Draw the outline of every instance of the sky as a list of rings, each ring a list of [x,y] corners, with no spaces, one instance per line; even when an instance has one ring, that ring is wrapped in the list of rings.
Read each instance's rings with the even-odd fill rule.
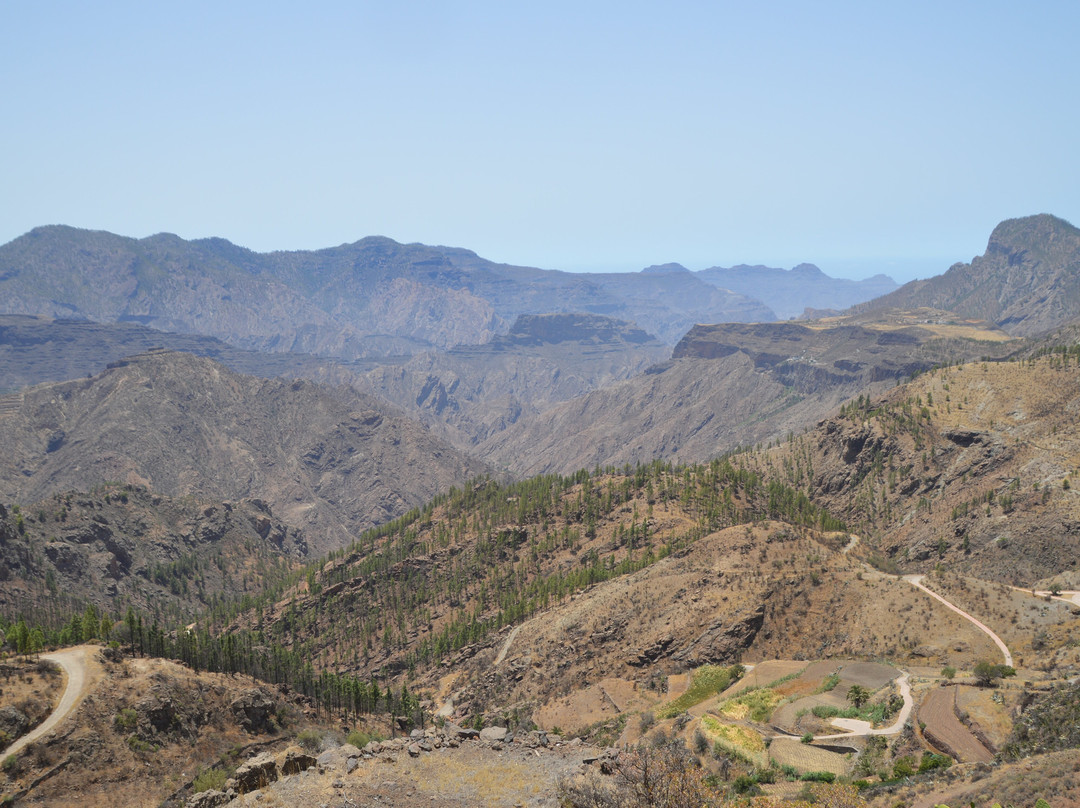
[[[679,262],[691,269],[747,263],[786,267],[811,261],[833,276],[858,278],[885,271],[899,281],[936,275],[983,252],[992,229],[1002,219],[1048,212],[1080,225],[1080,51],[1078,2],[725,2],[352,2],[4,2],[0,30],[0,244],[42,224],[65,224],[139,237],[165,231],[190,239],[217,236],[258,251],[326,248],[370,235],[469,248],[494,261],[576,271],[635,271],[653,263]]]

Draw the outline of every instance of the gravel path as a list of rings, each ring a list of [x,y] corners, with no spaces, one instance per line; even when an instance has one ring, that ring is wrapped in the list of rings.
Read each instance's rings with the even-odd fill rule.
[[[16,741],[0,754],[0,758],[5,758],[10,755],[18,754],[23,748],[52,730],[72,711],[85,692],[89,681],[87,670],[86,655],[93,649],[83,646],[47,654],[41,655],[41,659],[50,661],[60,665],[66,676],[66,687],[58,705],[45,721]]]
[[[922,584],[925,575],[905,575],[902,579],[939,601],[950,609],[968,620],[988,635],[1003,653],[1005,666],[1013,667],[1013,657],[1004,642],[987,626],[968,613],[964,611]]]

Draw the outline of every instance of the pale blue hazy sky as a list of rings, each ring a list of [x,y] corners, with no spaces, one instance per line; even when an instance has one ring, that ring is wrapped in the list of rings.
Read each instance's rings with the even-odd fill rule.
[[[470,248],[493,260],[559,269],[631,270],[673,260],[695,269],[746,262],[788,267],[809,260],[833,275],[859,277],[885,270],[900,280],[936,274],[983,251],[993,225],[1005,218],[1048,211],[1080,225],[1080,46],[1079,2],[680,2],[272,3],[6,2],[0,8],[0,244],[40,224],[62,223],[140,237],[167,230],[188,238],[219,236],[259,251],[325,247],[372,235]]]

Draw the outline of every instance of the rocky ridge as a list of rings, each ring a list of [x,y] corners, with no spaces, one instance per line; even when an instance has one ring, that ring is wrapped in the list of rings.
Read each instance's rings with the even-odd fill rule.
[[[484,342],[505,331],[518,315],[552,312],[589,312],[637,322],[671,345],[696,321],[773,319],[772,311],[757,301],[710,285],[693,276],[671,277],[638,273],[578,274],[496,264],[463,249],[398,243],[379,236],[315,252],[257,254],[216,238],[188,242],[168,233],[137,240],[102,232],[52,226],[39,228],[0,247],[0,294],[4,313],[87,319],[102,322],[134,321],[160,330],[211,335],[238,347],[270,351],[289,351],[347,358],[404,354]]]

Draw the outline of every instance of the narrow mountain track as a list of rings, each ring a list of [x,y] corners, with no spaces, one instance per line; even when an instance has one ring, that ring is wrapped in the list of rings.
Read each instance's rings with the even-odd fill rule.
[[[926,575],[903,575],[904,580],[939,601],[950,609],[963,617],[987,634],[1003,654],[1005,666],[1013,667],[1013,658],[1008,648],[998,635],[987,626],[976,618],[953,604],[938,594],[934,592],[921,583]]]
[[[0,759],[17,754],[29,744],[49,733],[67,717],[77,705],[89,688],[92,678],[89,671],[87,658],[94,648],[89,646],[81,646],[47,654],[41,655],[41,659],[56,663],[63,669],[67,681],[62,697],[53,712],[38,726],[17,740],[0,754]]]

